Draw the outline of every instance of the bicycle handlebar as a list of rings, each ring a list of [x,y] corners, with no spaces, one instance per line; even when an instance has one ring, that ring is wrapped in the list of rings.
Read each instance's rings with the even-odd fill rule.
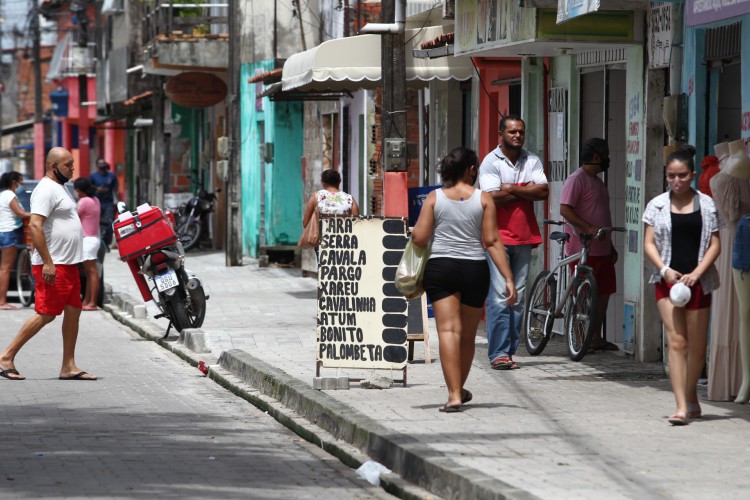
[[[627,228],[621,227],[602,227],[597,231],[596,235],[592,235],[585,233],[578,233],[578,236],[582,241],[587,240],[600,239],[607,231],[614,232],[625,232]],[[564,220],[560,220],[544,219],[542,223],[549,225],[565,225],[569,226],[574,229],[576,228],[570,223]]]

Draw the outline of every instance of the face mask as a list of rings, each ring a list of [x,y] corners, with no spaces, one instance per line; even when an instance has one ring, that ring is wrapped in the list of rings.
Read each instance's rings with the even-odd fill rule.
[[[64,176],[59,170],[56,166],[54,169],[54,173],[56,178],[58,182],[62,185],[69,181],[69,178]]]
[[[601,159],[599,164],[600,168],[603,172],[607,171],[610,165],[610,159],[611,158],[607,157],[603,159]]]

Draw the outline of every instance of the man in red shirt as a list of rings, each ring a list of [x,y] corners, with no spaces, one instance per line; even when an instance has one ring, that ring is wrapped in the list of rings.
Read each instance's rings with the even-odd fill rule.
[[[593,138],[586,141],[581,151],[580,157],[581,167],[567,178],[563,186],[561,198],[560,213],[569,222],[575,226],[577,231],[595,235],[601,227],[611,227],[610,199],[607,187],[598,174],[606,171],[610,163],[608,143],[602,138]],[[617,260],[617,253],[612,245],[610,232],[606,232],[601,239],[592,241],[586,264],[593,268],[599,294],[597,315],[594,319],[594,332],[591,350],[620,350],[616,344],[605,341],[602,335],[602,326],[607,309],[610,295],[616,292],[615,264]],[[571,255],[581,251],[580,237],[567,225],[565,231],[571,235],[565,247],[566,255]]]
[[[519,366],[511,359],[518,347],[523,316],[524,296],[532,248],[538,246],[542,241],[532,202],[547,199],[548,195],[548,184],[540,158],[523,148],[525,141],[525,123],[519,116],[507,115],[500,122],[499,135],[500,144],[484,158],[479,171],[479,184],[481,189],[491,194],[497,207],[498,229],[506,249],[518,296],[517,302],[512,307],[507,304],[506,289],[504,279],[488,255],[491,280],[491,286],[486,302],[486,323],[488,342],[488,354],[492,369],[510,369]]]

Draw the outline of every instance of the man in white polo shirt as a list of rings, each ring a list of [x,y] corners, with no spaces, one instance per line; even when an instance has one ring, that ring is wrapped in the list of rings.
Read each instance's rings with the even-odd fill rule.
[[[80,274],[77,266],[82,260],[83,238],[82,226],[78,216],[76,203],[63,185],[73,176],[74,162],[71,152],[59,147],[50,150],[46,160],[46,173],[32,193],[29,225],[34,249],[32,256],[32,270],[35,280],[35,315],[26,321],[15,338],[0,356],[0,376],[10,380],[25,380],[23,376],[16,370],[14,360],[20,349],[46,325],[62,314],[63,359],[59,380],[96,380],[96,377],[83,371],[76,365],[74,357],[82,305],[81,301]]]
[[[507,303],[505,280],[487,255],[491,273],[491,286],[486,302],[486,325],[488,341],[488,356],[493,369],[503,370],[519,367],[511,358],[519,345],[524,305],[524,295],[532,249],[540,244],[542,240],[534,211],[533,202],[548,199],[548,184],[540,158],[524,149],[525,137],[525,123],[519,116],[507,115],[500,121],[499,134],[500,144],[484,158],[479,170],[479,183],[481,190],[491,193],[497,207],[498,229],[506,249],[518,296],[517,302],[511,307]]]

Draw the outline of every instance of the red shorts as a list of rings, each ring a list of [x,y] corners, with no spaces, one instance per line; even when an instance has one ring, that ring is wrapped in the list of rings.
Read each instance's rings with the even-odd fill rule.
[[[587,256],[587,265],[593,269],[593,273],[596,281],[599,295],[610,295],[615,293],[617,289],[615,266],[612,255],[605,256]],[[578,261],[569,264],[572,273]]]
[[[694,286],[690,287],[691,293],[691,300],[685,305],[684,309],[691,310],[695,310],[704,309],[710,307],[712,302],[712,294],[704,294],[699,280]],[[656,301],[670,297],[670,290],[673,285],[668,284],[663,280],[655,284]]]
[[[55,279],[52,285],[48,285],[42,278],[42,265],[32,265],[32,271],[35,281],[35,311],[40,314],[60,316],[63,312],[65,307],[69,305],[80,309],[82,307],[81,294],[80,273],[77,265],[55,265],[56,273]]]

